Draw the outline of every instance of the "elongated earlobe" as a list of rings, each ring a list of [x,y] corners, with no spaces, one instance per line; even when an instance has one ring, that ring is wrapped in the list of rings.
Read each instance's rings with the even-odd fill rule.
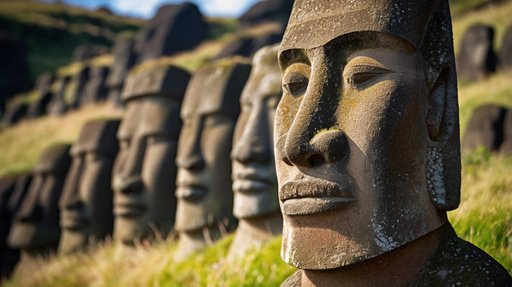
[[[448,132],[449,132],[443,124],[446,119],[446,104],[447,102],[449,74],[448,68],[443,68],[433,86],[428,99],[428,108],[426,122],[430,140],[434,143],[443,143],[449,135]]]

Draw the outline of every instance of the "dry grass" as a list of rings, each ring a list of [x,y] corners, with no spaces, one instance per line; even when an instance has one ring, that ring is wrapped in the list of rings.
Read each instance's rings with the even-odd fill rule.
[[[37,120],[27,120],[22,122],[11,128],[0,131],[0,176],[12,173],[24,172],[31,169],[35,164],[42,150],[55,143],[64,142],[73,142],[77,137],[83,124],[91,119],[107,117],[120,117],[120,112],[107,104],[98,105],[85,107],[78,111],[72,111],[61,117],[47,116]]]

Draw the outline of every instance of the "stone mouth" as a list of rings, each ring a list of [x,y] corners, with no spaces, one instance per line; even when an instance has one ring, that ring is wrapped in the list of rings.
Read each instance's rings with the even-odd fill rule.
[[[140,216],[146,212],[147,208],[144,199],[144,195],[137,193],[135,194],[116,194],[114,202],[114,215],[122,217],[136,217]]]
[[[176,190],[176,198],[183,200],[193,201],[197,201],[205,197],[208,191],[207,188],[199,185],[190,184],[187,184],[183,185],[179,185]]]
[[[308,215],[330,211],[341,208],[354,201],[355,201],[354,194],[343,184],[322,179],[312,178],[289,181],[282,185],[279,191],[279,198],[283,205],[283,213],[287,215]]]
[[[233,169],[233,183],[232,187],[234,192],[248,193],[246,194],[261,192],[269,189],[276,185],[276,178],[275,173],[272,173],[270,168],[264,166],[242,165],[236,165]]]
[[[88,217],[82,211],[78,210],[64,210],[61,215],[60,222],[61,227],[64,229],[75,230],[80,230],[84,228],[88,225],[89,221]]]

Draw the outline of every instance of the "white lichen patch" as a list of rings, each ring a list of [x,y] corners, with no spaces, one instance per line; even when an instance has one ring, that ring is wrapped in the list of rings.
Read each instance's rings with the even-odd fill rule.
[[[444,170],[441,153],[438,148],[429,148],[427,151],[427,187],[431,194],[433,202],[438,205],[442,206],[446,206],[447,202],[446,200],[447,192],[444,185]]]

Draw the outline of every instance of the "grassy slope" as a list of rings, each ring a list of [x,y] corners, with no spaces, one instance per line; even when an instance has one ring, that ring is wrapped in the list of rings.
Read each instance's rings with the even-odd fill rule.
[[[223,258],[227,251],[232,238],[228,236],[221,242],[182,263],[176,263],[171,260],[175,244],[171,242],[161,243],[151,248],[141,247],[128,251],[117,244],[108,243],[95,252],[69,257],[60,257],[49,263],[29,271],[30,276],[18,275],[8,286],[149,286],[278,286],[283,279],[293,272],[293,268],[289,267],[279,259],[280,239],[275,239],[260,250],[255,251],[236,262],[225,262]],[[503,264],[512,274],[512,179],[509,175],[512,171],[512,158],[493,155],[484,150],[477,150],[463,159],[462,200],[460,208],[450,213],[449,217],[461,237],[472,242],[489,253]],[[486,103],[497,103],[512,107],[512,86],[509,80],[512,75],[501,73],[479,83],[465,84],[459,88],[459,97],[461,117],[461,128],[463,132],[473,110],[479,105]],[[472,23],[480,21],[492,22],[504,29],[502,26],[512,23],[512,18],[505,17],[512,12],[512,0],[496,8],[490,7],[477,12],[466,13],[464,17],[454,17],[455,41],[459,41],[465,28]],[[183,65],[192,70],[201,62],[191,53],[185,53],[173,61],[180,60]],[[41,129],[40,134],[50,135],[44,125],[36,126],[27,123],[24,129],[17,129],[11,137],[26,135],[28,131]],[[214,53],[218,48],[218,43],[211,43],[197,50],[208,56]],[[36,135],[30,144],[21,145],[17,143],[20,148],[28,149],[31,145],[39,145]],[[75,124],[69,129],[69,134],[76,134],[79,125]],[[5,134],[0,134],[0,147],[8,146],[3,138]],[[0,155],[0,168],[6,163]],[[11,164],[17,157],[13,157],[7,163]],[[74,116],[81,117],[81,111]]]
[[[143,23],[141,20],[121,17],[75,7],[56,4],[50,4],[29,0],[0,0],[0,27],[17,35],[26,41],[28,52],[28,61],[30,74],[33,82],[39,73],[55,71],[58,67],[66,65],[70,59],[75,47],[81,44],[89,44],[93,43],[110,46],[118,35],[127,31],[137,31]]]

